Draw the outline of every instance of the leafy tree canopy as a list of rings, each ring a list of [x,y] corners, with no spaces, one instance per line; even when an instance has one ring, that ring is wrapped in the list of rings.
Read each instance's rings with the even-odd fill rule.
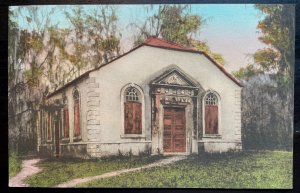
[[[259,50],[253,54],[254,64],[249,64],[252,66],[248,68],[256,68],[255,71],[260,72],[271,73],[276,74],[275,79],[277,83],[283,87],[287,87],[291,88],[293,82],[294,56],[294,47],[295,25],[295,10],[293,5],[285,4],[259,4],[254,6],[265,16],[258,24],[257,27],[260,31],[262,35],[259,38],[260,41],[264,43],[267,47]],[[244,77],[238,77],[241,78],[246,78],[247,72]]]
[[[134,24],[133,25],[139,28],[140,32],[136,37],[135,45],[138,45],[151,36],[160,37],[169,41],[174,42],[187,47],[193,47],[201,51],[205,52],[213,58],[223,66],[225,62],[221,54],[212,52],[207,44],[207,43],[198,40],[193,36],[199,33],[201,28],[205,22],[205,19],[204,19],[198,15],[192,15],[190,11],[190,5],[160,5],[157,12],[147,19],[141,27]]]

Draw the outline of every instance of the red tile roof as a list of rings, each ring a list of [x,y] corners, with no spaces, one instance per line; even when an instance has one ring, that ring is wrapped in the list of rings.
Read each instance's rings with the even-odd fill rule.
[[[155,37],[151,37],[149,38],[145,41],[144,42],[143,44],[146,45],[158,47],[170,48],[189,51],[196,51],[193,49],[184,47],[184,46],[171,42],[170,42],[166,40]]]

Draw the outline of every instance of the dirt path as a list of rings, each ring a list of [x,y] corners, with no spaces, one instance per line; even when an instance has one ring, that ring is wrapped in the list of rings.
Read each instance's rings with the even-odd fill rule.
[[[15,176],[9,180],[9,187],[27,187],[29,186],[22,181],[29,176],[33,175],[41,171],[41,169],[34,165],[40,161],[42,160],[40,159],[30,159],[28,160],[23,160],[22,165],[22,170]]]
[[[142,166],[137,168],[125,169],[102,174],[102,175],[95,176],[82,178],[74,179],[68,182],[66,182],[62,184],[57,185],[56,187],[74,187],[79,184],[84,183],[95,180],[116,176],[126,173],[137,171],[148,168],[156,167],[170,164],[181,160],[186,159],[186,156],[175,156],[168,158],[152,163],[148,165]]]

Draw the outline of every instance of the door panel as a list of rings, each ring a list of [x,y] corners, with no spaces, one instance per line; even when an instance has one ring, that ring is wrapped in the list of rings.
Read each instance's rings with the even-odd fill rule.
[[[165,125],[170,126],[172,124],[172,120],[170,119],[168,118],[170,117],[166,118],[165,117],[164,123]]]
[[[182,108],[165,108],[164,111],[164,125],[163,140],[163,144],[164,152],[185,152],[186,150],[186,138],[185,117],[185,110]]]

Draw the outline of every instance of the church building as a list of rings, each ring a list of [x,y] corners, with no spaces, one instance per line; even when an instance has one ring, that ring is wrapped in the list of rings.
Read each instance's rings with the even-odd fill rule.
[[[146,152],[153,154],[179,154],[186,155],[203,152],[221,152],[242,150],[241,135],[241,97],[242,85],[218,63],[205,53],[157,38],[152,37],[128,52],[97,68],[87,72],[48,95],[45,100],[46,105],[54,108],[41,108],[38,119],[38,150],[42,155],[51,156],[68,156],[89,158],[130,153],[135,154]]]

